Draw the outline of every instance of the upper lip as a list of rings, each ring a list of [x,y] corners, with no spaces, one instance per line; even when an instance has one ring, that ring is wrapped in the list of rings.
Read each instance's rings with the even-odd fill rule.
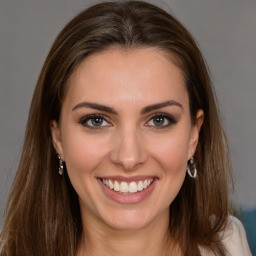
[[[143,175],[133,176],[122,176],[119,175],[115,176],[102,176],[97,178],[102,179],[113,180],[120,181],[124,181],[129,182],[136,181],[134,182],[148,179],[156,179],[157,177],[153,175],[149,175],[147,176]]]

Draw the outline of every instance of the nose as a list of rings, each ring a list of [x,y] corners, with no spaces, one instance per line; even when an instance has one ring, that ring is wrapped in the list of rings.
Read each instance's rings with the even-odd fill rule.
[[[123,129],[125,130],[119,132],[115,137],[114,142],[114,146],[110,154],[110,159],[115,165],[119,165],[120,166],[126,171],[130,171],[134,170],[146,162],[147,158],[147,152],[141,136],[138,131],[130,129]]]

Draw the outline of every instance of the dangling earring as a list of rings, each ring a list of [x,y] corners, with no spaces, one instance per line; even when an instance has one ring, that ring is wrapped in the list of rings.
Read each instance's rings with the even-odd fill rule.
[[[61,158],[60,154],[57,154],[57,156],[59,163],[59,170],[58,171],[60,175],[63,175],[64,165],[63,167],[63,162]]]
[[[188,162],[187,167],[187,171],[188,175],[192,178],[196,178],[197,176],[197,172],[196,165],[194,161],[194,157],[192,156]],[[192,168],[193,174],[191,173],[191,169],[189,168]]]

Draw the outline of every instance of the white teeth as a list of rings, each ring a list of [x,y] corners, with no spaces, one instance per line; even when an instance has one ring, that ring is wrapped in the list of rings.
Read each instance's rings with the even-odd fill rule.
[[[147,180],[145,180],[143,184],[143,185],[144,190],[147,186]]]
[[[128,184],[127,182],[121,182],[120,187],[120,192],[125,193],[127,193],[129,189]]]
[[[132,193],[136,193],[137,191],[137,186],[136,182],[131,182],[129,185],[129,192]]]
[[[141,181],[139,181],[137,188],[138,191],[142,191],[144,187],[143,186],[143,182]]]
[[[114,186],[111,180],[109,180],[109,188],[112,189],[114,188]],[[104,179],[103,178],[103,180],[104,180]]]
[[[103,184],[104,184],[111,189],[115,190],[114,191],[126,194],[132,193],[136,193],[145,189],[153,182],[153,179],[148,179],[137,182],[134,181],[129,183],[124,181],[118,182],[120,181],[115,180],[115,181],[109,179],[105,179],[103,178],[102,180]]]
[[[114,189],[115,191],[119,191],[119,184],[116,180],[114,183]]]

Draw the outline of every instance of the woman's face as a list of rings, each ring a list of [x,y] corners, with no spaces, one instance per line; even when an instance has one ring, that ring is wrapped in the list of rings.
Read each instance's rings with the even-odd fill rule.
[[[181,70],[162,52],[153,48],[146,48],[134,50],[127,50],[116,48],[91,55],[79,65],[69,79],[67,94],[64,100],[59,124],[52,120],[51,126],[54,146],[65,162],[70,180],[79,197],[82,217],[85,220],[92,220],[116,229],[138,229],[146,226],[151,223],[157,223],[169,219],[169,206],[177,195],[185,179],[187,161],[193,154],[196,148],[200,128],[203,118],[202,110],[197,113],[196,125],[191,125],[188,96]]]

